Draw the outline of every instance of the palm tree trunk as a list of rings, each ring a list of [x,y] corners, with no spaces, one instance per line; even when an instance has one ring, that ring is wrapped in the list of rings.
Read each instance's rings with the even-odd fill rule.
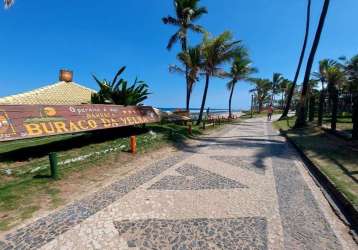
[[[201,122],[203,117],[203,114],[205,106],[207,95],[209,84],[210,78],[210,74],[208,73],[206,73],[206,80],[205,87],[203,95],[202,102],[200,110],[199,117],[197,123],[198,126]]]
[[[190,90],[189,74],[189,70],[188,66],[185,66],[185,70],[186,88],[186,111],[189,112],[190,110],[190,95],[189,88]],[[183,39],[181,39],[182,47],[182,51],[185,52],[187,51],[187,34],[185,34]]]
[[[189,112],[190,108],[190,88],[187,83],[186,94],[186,111]]]
[[[352,139],[354,140],[358,140],[358,94],[354,97],[353,101],[353,105],[352,120],[353,124]]]
[[[186,65],[185,73],[186,83],[186,111],[189,112],[190,100],[190,88],[189,75],[188,77],[189,73],[189,69]]]
[[[312,122],[314,121],[315,111],[316,102],[316,98],[315,95],[312,94],[310,98],[309,105],[309,121]]]
[[[230,93],[229,102],[229,118],[232,118],[232,107],[231,109],[232,105],[232,99],[234,91],[235,83],[233,83]]]
[[[190,104],[191,96],[193,85],[193,83],[189,83],[189,85],[187,91],[187,95],[186,99],[187,97],[186,104],[186,111],[189,112],[190,112]]]
[[[282,115],[279,120],[282,120],[286,118],[290,109],[292,100],[294,93],[295,87],[296,87],[300,71],[302,66],[305,53],[307,45],[309,32],[310,26],[310,20],[311,4],[311,0],[308,0],[307,11],[306,25],[305,36],[303,45],[300,56],[298,65],[294,79],[293,83],[290,89],[289,94],[286,101],[286,105]]]
[[[309,82],[312,68],[316,53],[320,40],[325,21],[328,12],[330,1],[331,0],[325,0],[319,22],[318,26],[313,43],[313,44],[308,60],[305,73],[300,100],[299,105],[298,115],[295,126],[297,128],[305,126],[306,122],[305,118],[306,106],[306,99],[309,86]]]
[[[262,112],[263,104],[263,100],[258,99],[260,100],[258,100],[259,104],[258,102],[259,106],[258,109],[259,107],[258,113],[260,114]]]
[[[335,88],[331,91],[333,92],[332,95],[332,110],[331,125],[331,129],[334,131],[336,131],[337,118],[338,108],[338,93],[336,88],[334,87]]]
[[[324,105],[325,97],[325,90],[323,87],[320,94],[319,104],[318,117],[317,125],[320,126],[322,126],[323,120]]]

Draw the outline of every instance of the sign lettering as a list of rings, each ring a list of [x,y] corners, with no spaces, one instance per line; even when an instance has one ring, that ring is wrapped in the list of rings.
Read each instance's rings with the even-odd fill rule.
[[[128,106],[128,107],[112,105],[76,105],[72,106],[66,105],[0,105],[0,141],[7,141],[28,138],[39,137],[62,134],[74,133],[97,130],[122,127],[148,123],[159,122],[159,117],[154,111],[152,107],[146,106]]]

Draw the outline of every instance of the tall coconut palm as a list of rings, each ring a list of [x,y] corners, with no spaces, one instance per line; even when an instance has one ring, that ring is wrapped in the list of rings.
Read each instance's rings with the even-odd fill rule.
[[[308,0],[307,3],[306,27],[305,31],[305,35],[303,45],[300,56],[298,64],[293,82],[287,97],[286,104],[285,108],[282,115],[279,120],[281,120],[287,118],[288,113],[291,107],[291,103],[294,95],[299,75],[302,65],[307,45],[309,33],[310,25],[310,20],[311,4],[311,0]]]
[[[310,79],[309,84],[308,92],[307,97],[307,101],[306,99],[308,110],[309,110],[308,115],[310,123],[311,122],[314,120],[314,117],[316,110],[315,111],[317,91],[316,89],[319,81],[315,79]],[[307,116],[307,113],[306,114]]]
[[[271,100],[271,104],[274,104],[275,100],[275,95],[279,94],[280,86],[281,85],[284,79],[284,77],[279,73],[274,73],[273,76],[271,83],[272,87],[271,94],[272,92]]]
[[[348,62],[346,69],[347,69],[348,77],[352,91],[354,91],[353,102],[353,111],[352,115],[353,127],[352,136],[353,140],[358,140],[358,55],[356,55],[349,61]]]
[[[348,79],[349,86],[352,96],[353,101],[353,105],[352,120],[353,124],[352,139],[357,140],[358,138],[358,55],[356,55],[351,58],[346,64],[345,69]]]
[[[337,118],[338,110],[338,90],[341,85],[346,81],[345,75],[342,69],[338,66],[332,66],[327,69],[326,76],[328,92],[330,96],[332,103],[331,128],[334,132],[336,129]]]
[[[177,41],[179,40],[181,44],[183,52],[187,50],[188,45],[187,38],[188,40],[187,34],[189,30],[196,32],[202,33],[206,32],[202,26],[194,24],[193,22],[198,20],[202,15],[207,13],[207,8],[198,6],[200,0],[173,0],[176,17],[169,16],[162,18],[163,23],[171,25],[178,27],[178,31],[173,35],[171,37],[166,48],[170,50]]]
[[[229,78],[230,76],[230,80],[227,84],[227,88],[230,92],[229,103],[229,116],[231,119],[232,115],[232,101],[234,90],[236,86],[236,84],[240,81],[246,81],[250,80],[250,77],[252,74],[257,72],[257,69],[251,66],[252,63],[248,56],[246,49],[243,49],[241,55],[237,55],[234,60],[232,64],[231,69],[228,75]]]
[[[270,80],[268,79],[254,78],[256,79],[252,79],[252,82],[255,86],[255,88],[249,91],[255,93],[256,99],[258,103],[259,109],[258,107],[258,112],[261,113],[263,106],[266,101],[269,101],[270,97],[269,96],[272,89],[272,85]]]
[[[358,94],[356,94],[353,100],[353,105],[352,120],[353,124],[352,137],[353,140],[358,140]]]
[[[7,9],[11,7],[13,5],[15,1],[13,0],[4,0],[4,5],[5,9]]]
[[[329,7],[330,1],[331,0],[324,0],[324,2],[317,29],[310,54],[307,63],[301,94],[299,105],[298,116],[296,120],[295,127],[297,128],[305,126],[306,122],[305,116],[306,110],[306,103],[307,93],[309,85],[310,76],[317,49],[319,45],[321,36],[324,26]]]
[[[200,33],[204,33],[205,31],[203,27],[193,23],[198,20],[202,15],[207,13],[207,8],[198,6],[200,0],[173,0],[176,17],[169,16],[162,18],[163,23],[175,26],[178,28],[177,32],[171,36],[166,49],[170,50],[176,42],[180,41],[181,45],[182,51],[183,52],[187,51],[188,47],[188,32],[189,30]],[[186,87],[186,97],[187,95],[186,105],[188,102],[188,97],[190,94],[190,88],[189,69],[187,68],[185,69]],[[189,111],[189,107],[187,105],[186,109]]]
[[[232,33],[227,31],[217,37],[209,38],[208,34],[205,34],[202,45],[202,52],[203,66],[202,70],[204,71],[205,75],[205,86],[199,115],[197,123],[198,125],[202,121],[204,108],[205,108],[206,100],[209,86],[210,78],[213,77],[224,77],[223,71],[220,67],[221,65],[234,59],[235,56],[239,54],[242,50],[241,41],[233,41]]]
[[[317,123],[318,126],[322,126],[323,118],[324,106],[324,102],[326,95],[327,76],[327,72],[330,67],[334,67],[337,66],[337,62],[334,60],[326,59],[319,61],[319,71],[312,74],[315,80],[321,82],[321,88],[319,100],[318,118]]]
[[[292,81],[289,80],[284,78],[281,82],[279,86],[279,91],[281,94],[281,108],[284,109],[285,105],[285,100],[286,100],[291,88],[292,88]]]
[[[350,93],[352,93],[358,91],[358,55],[356,55],[351,58],[351,59],[348,60],[344,57],[339,59],[344,60],[346,60],[345,61],[342,66],[344,69],[348,79],[346,88],[347,88]]]
[[[186,52],[180,52],[177,57],[183,66],[184,65],[185,69],[179,66],[175,65],[170,65],[168,70],[172,73],[177,73],[186,74],[186,69],[188,69],[188,89],[186,99],[186,109],[189,110],[190,108],[190,99],[194,84],[199,80],[199,73],[202,65],[201,50],[201,46],[197,46],[193,48],[189,48]]]

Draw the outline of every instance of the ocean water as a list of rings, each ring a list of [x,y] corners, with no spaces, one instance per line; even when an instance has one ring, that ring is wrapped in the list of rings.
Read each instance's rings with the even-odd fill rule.
[[[209,112],[212,114],[224,114],[229,112],[229,110],[228,109],[210,108]],[[157,108],[164,112],[168,112],[166,111],[172,112],[178,110],[178,108]],[[190,111],[191,114],[195,114],[200,112],[200,108],[191,108]],[[238,109],[232,109],[232,111],[233,113],[242,111]],[[204,113],[206,113],[207,109],[208,108],[204,109]],[[185,108],[180,108],[180,110],[185,110]]]
[[[210,107],[209,113],[210,115],[215,116],[221,115],[223,116],[228,115],[229,111],[228,109],[218,109],[220,108],[214,109],[215,108],[211,109]],[[190,115],[193,120],[198,119],[199,114],[200,110],[199,108],[194,108],[190,109]],[[157,108],[164,112],[172,112],[178,110],[178,108]],[[232,112],[235,113],[241,112],[241,110],[236,109],[232,109]],[[207,109],[204,109],[204,117],[208,116],[207,115]],[[185,110],[185,108],[180,109],[183,110]]]

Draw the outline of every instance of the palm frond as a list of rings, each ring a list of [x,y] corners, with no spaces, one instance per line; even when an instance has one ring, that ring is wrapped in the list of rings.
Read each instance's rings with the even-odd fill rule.
[[[112,81],[112,85],[114,85],[117,80],[118,77],[125,71],[126,67],[127,66],[124,66],[120,68]]]
[[[194,13],[191,16],[191,20],[194,21],[198,19],[203,15],[208,13],[208,11],[206,7],[200,7],[196,9],[195,9]]]
[[[195,32],[200,33],[204,33],[206,32],[205,28],[199,25],[189,24],[188,27],[189,29]]]
[[[93,75],[94,78],[100,87],[98,93],[93,94],[91,98],[93,103],[100,104],[112,104],[128,106],[129,105],[137,105],[147,98],[150,93],[148,91],[148,85],[143,81],[137,79],[136,77],[133,84],[129,87],[127,81],[123,79],[118,79],[119,75],[126,69],[123,66],[116,74],[112,82],[110,84],[105,80],[100,80]]]
[[[207,9],[204,7],[198,7],[199,0],[173,0],[174,8],[176,17],[169,16],[162,18],[163,23],[166,24],[177,26],[180,28],[170,39],[168,44],[167,49],[171,49],[174,44],[180,40],[183,50],[187,50],[186,40],[187,42],[187,34],[188,30],[193,30],[191,31],[203,33],[205,32],[204,28],[198,25],[194,25],[193,22],[195,21],[204,14],[207,13]]]
[[[15,0],[4,0],[4,8],[7,9],[9,8],[14,4]]]
[[[186,73],[185,69],[183,69],[176,65],[169,65],[169,72],[172,73],[177,73],[184,74]]]
[[[180,22],[176,19],[170,16],[169,16],[162,18],[163,23],[166,24],[174,25],[179,26],[180,24]]]
[[[236,83],[234,80],[230,80],[226,85],[226,86],[229,91],[233,88]]]
[[[172,36],[171,37],[168,43],[167,48],[169,51],[178,40],[179,38],[179,32],[176,33]]]

